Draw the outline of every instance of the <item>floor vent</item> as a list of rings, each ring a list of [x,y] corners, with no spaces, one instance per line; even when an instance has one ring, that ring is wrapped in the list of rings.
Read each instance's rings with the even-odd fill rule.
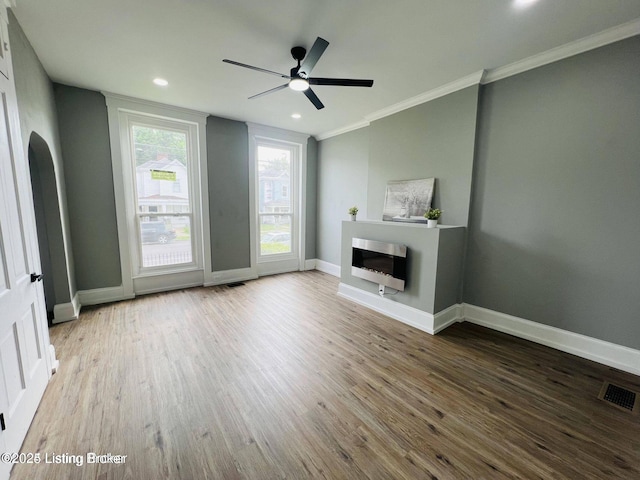
[[[640,409],[639,395],[637,393],[622,387],[606,382],[605,382],[598,397],[599,398],[606,401],[619,408],[637,414]]]
[[[243,286],[246,284],[243,282],[234,282],[226,285],[227,287],[231,288],[240,287],[238,286]]]

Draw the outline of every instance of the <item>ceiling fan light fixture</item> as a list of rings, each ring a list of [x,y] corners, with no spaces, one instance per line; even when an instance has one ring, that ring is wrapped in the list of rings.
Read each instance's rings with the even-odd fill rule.
[[[300,78],[295,78],[290,81],[288,85],[292,90],[299,91],[304,91],[308,89],[309,88],[309,84],[307,80]]]

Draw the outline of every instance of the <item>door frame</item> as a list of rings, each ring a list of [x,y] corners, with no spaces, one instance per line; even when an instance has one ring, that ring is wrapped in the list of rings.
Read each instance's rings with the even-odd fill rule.
[[[306,188],[307,166],[307,146],[309,135],[254,123],[247,122],[249,142],[249,185],[251,270],[258,276],[269,275],[291,271],[304,270],[305,263],[306,227]],[[274,141],[280,143],[285,143],[298,149],[298,167],[296,172],[298,187],[298,200],[295,208],[298,213],[297,230],[292,237],[292,242],[295,236],[297,254],[293,260],[283,261],[274,260],[258,263],[258,241],[257,237],[259,233],[257,209],[258,180],[257,175],[257,148],[260,140]]]

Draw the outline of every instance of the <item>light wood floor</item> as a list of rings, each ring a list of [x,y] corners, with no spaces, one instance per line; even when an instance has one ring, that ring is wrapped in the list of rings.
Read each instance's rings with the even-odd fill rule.
[[[127,455],[124,465],[90,465],[48,464],[15,466],[12,479],[45,479],[271,479],[280,478],[377,479],[640,478],[640,419],[596,398],[605,379],[640,391],[640,378],[563,353],[469,324],[457,324],[434,337],[337,297],[337,279],[315,271],[261,278],[240,287],[199,288],[140,297],[136,300],[84,309],[79,320],[51,328],[51,336],[62,366],[51,381],[24,444],[22,452],[81,455],[88,453]]]

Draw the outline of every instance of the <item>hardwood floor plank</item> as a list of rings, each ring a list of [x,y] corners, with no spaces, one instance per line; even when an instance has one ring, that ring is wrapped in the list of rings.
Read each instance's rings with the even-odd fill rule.
[[[264,277],[233,289],[223,286],[190,289],[144,296],[134,300],[83,309],[79,320],[51,327],[50,334],[62,365],[49,384],[23,446],[22,452],[77,455],[85,459],[85,464],[46,463],[14,466],[11,479],[277,479],[511,479],[640,478],[640,419],[596,398],[605,379],[640,392],[640,378],[593,362],[474,325],[456,324],[434,337],[336,296],[337,279],[316,271]],[[87,452],[128,456],[123,464],[86,464]]]

